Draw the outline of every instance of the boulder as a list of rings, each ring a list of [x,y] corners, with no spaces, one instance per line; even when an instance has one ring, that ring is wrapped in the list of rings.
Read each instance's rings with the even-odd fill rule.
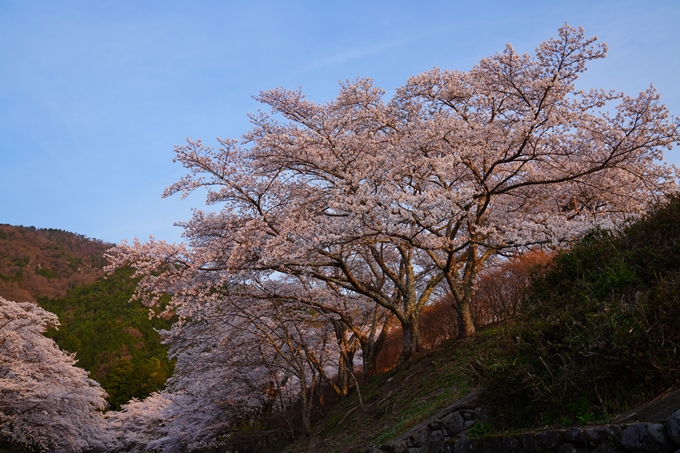
[[[406,439],[402,439],[402,440],[392,445],[392,449],[393,453],[408,453],[408,444]]]
[[[680,410],[679,410],[672,414],[667,423],[666,428],[667,433],[670,438],[674,441],[677,446],[680,446]]]
[[[562,445],[561,445],[558,451],[558,453],[585,453],[585,450],[579,448],[573,444],[571,443],[566,443]]]
[[[465,420],[467,421],[471,420],[475,420],[476,418],[474,410],[461,410],[460,412]]]
[[[456,441],[454,445],[454,453],[471,453],[475,451],[474,445],[473,441],[468,439],[464,438]]]
[[[586,430],[586,438],[589,445],[594,446],[598,446],[602,444],[608,443],[612,445],[618,443],[620,440],[620,434],[615,428],[611,427],[594,427]]]
[[[656,423],[639,423],[631,426],[624,430],[622,434],[621,444],[625,449],[633,452],[650,453],[673,453],[677,448],[665,433],[664,425]]]
[[[465,421],[460,412],[456,411],[449,414],[444,417],[439,421],[446,431],[448,436],[453,437],[458,434],[464,430],[464,425]]]
[[[522,450],[522,446],[521,442],[517,439],[512,437],[505,436],[501,440],[499,445],[500,449],[499,451],[503,453],[514,453],[518,452]]]
[[[523,451],[522,444],[518,439],[508,436],[504,436],[500,437],[494,437],[480,440],[482,446],[477,445],[477,450],[481,453],[519,453]]]
[[[541,441],[544,447],[549,450],[554,450],[563,442],[563,438],[561,434],[557,432],[553,431],[546,431],[540,434]]]
[[[536,437],[534,434],[524,434],[520,436],[520,440],[524,449],[528,453],[535,453],[538,451],[538,447]]]
[[[586,431],[576,427],[572,427],[569,431],[566,436],[566,440],[571,443],[580,446],[584,446],[586,443]]]
[[[429,428],[426,426],[422,426],[415,431],[410,433],[408,437],[410,446],[415,447],[419,447],[425,442],[426,442],[430,434]]]

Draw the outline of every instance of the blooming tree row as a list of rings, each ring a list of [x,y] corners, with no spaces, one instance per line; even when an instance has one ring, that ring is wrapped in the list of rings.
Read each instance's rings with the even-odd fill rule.
[[[217,150],[194,140],[176,148],[176,158],[190,173],[165,191],[165,196],[205,189],[212,212],[197,210],[183,226],[186,243],[170,244],[160,241],[122,243],[109,254],[113,267],[131,264],[141,278],[135,296],[152,307],[171,295],[166,310],[179,314],[180,320],[167,335],[179,364],[167,391],[148,402],[130,403],[118,420],[157,420],[143,411],[159,408],[165,414],[160,432],[168,449],[191,449],[189,438],[204,446],[227,424],[288,406],[296,398],[301,398],[307,431],[313,390],[322,381],[340,395],[346,394],[354,375],[354,358],[362,359],[366,377],[375,371],[374,361],[389,322],[399,322],[403,336],[402,362],[421,349],[419,315],[433,299],[449,294],[458,316],[458,337],[475,334],[471,305],[478,276],[493,264],[531,249],[569,243],[592,227],[610,227],[645,210],[677,189],[675,169],[661,163],[662,153],[680,142],[680,122],[670,116],[652,86],[633,98],[613,91],[576,89],[575,83],[590,61],[605,57],[607,48],[567,24],[531,55],[518,54],[512,47],[481,61],[468,72],[434,69],[411,78],[388,100],[369,78],[343,82],[337,98],[324,104],[310,102],[301,92],[278,89],[261,92],[257,99],[272,111],[251,116],[253,127],[240,141],[224,139]]]
[[[404,361],[421,348],[418,316],[434,295],[450,291],[459,315],[459,337],[467,337],[476,331],[469,309],[478,273],[497,257],[512,255],[538,245],[567,243],[594,226],[608,227],[630,215],[635,215],[676,189],[674,169],[659,163],[663,151],[679,141],[678,120],[670,118],[653,87],[633,97],[605,90],[579,91],[574,84],[588,62],[606,56],[606,47],[566,24],[556,37],[539,45],[534,56],[518,54],[509,44],[503,52],[484,59],[468,72],[434,69],[409,79],[387,103],[369,78],[342,83],[337,99],[322,105],[308,101],[301,92],[278,89],[263,92],[256,98],[273,111],[250,116],[254,127],[240,140],[220,140],[221,148],[214,149],[197,140],[176,148],[176,157],[191,173],[167,189],[165,196],[207,188],[207,203],[222,207],[214,212],[197,211],[184,226],[187,245],[173,246],[160,242],[119,246],[112,257],[115,264],[131,262],[144,277],[137,293],[149,302],[166,291],[174,295],[172,306],[191,306],[193,311],[213,302],[219,288],[236,278],[276,281],[286,276],[317,296],[348,327],[340,301],[346,296],[385,309],[400,322],[404,333]]]
[[[205,307],[200,314],[191,319],[184,318],[162,334],[171,346],[170,353],[177,361],[174,374],[165,390],[142,402],[134,401],[109,416],[115,436],[112,446],[127,451],[143,451],[147,449],[158,449],[166,452],[183,451],[215,447],[215,439],[236,426],[255,422],[267,422],[275,413],[281,421],[286,411],[301,400],[303,427],[306,433],[310,432],[313,400],[323,380],[339,394],[344,392],[330,375],[336,375],[340,358],[332,323],[322,314],[308,310],[306,306],[272,298],[245,298],[234,294],[209,308]],[[288,436],[295,437],[295,430],[289,425]]]

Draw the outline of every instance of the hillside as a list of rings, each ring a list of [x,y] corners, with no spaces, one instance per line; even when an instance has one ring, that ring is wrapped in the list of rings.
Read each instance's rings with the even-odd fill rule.
[[[73,288],[63,298],[39,298],[38,302],[43,308],[58,315],[61,325],[58,330],[51,330],[47,333],[65,350],[76,353],[79,366],[90,372],[90,376],[99,382],[109,395],[108,400],[114,410],[133,398],[142,399],[152,392],[163,388],[166,380],[171,374],[172,366],[167,357],[167,348],[161,344],[159,336],[155,329],[169,329],[171,320],[157,318],[149,319],[149,311],[138,302],[129,302],[136,282],[130,278],[132,273],[131,269],[123,268],[104,278],[99,278],[95,282]]]
[[[33,227],[15,226],[0,224],[0,296],[10,300],[36,302],[39,297],[58,297],[65,296],[68,290],[82,284],[91,283],[103,275],[103,267],[106,263],[102,253],[112,245],[99,240],[88,238],[82,235],[55,229],[37,229]]]
[[[109,395],[108,400],[114,410],[132,398],[143,398],[152,392],[163,388],[166,380],[171,375],[172,366],[167,357],[167,348],[160,343],[159,334],[153,329],[168,329],[171,320],[155,318],[149,321],[148,310],[139,303],[128,303],[136,283],[130,279],[131,269],[120,269],[110,276],[104,277],[104,251],[113,245],[74,233],[53,229],[38,229],[31,227],[0,225],[0,296],[9,300],[37,302],[42,308],[58,315],[61,324],[58,330],[51,329],[48,333],[62,349],[75,353],[80,367],[90,372],[90,376],[101,384]]]
[[[677,351],[680,346],[680,198],[675,198],[618,232],[594,231],[567,250],[558,253],[551,262],[531,271],[531,283],[518,304],[513,304],[512,319],[480,328],[475,336],[464,340],[448,339],[429,351],[421,352],[403,365],[374,376],[341,401],[333,401],[328,392],[318,392],[311,436],[301,435],[299,408],[291,407],[283,417],[238,424],[228,436],[239,451],[322,452],[364,452],[368,446],[385,444],[476,389],[489,418],[473,427],[467,435],[478,436],[497,433],[600,424],[641,411],[631,409],[665,394],[678,396],[680,361]],[[132,397],[140,397],[161,386],[172,369],[152,327],[165,328],[169,320],[147,320],[147,308],[127,302],[135,282],[129,278],[132,270],[123,268],[107,278],[69,290],[65,297],[38,297],[39,304],[59,315],[63,327],[50,333],[64,348],[76,352],[82,366],[90,370],[111,394],[110,403],[114,409]],[[503,284],[494,277],[484,284]],[[509,274],[513,281],[519,281],[516,274]],[[531,263],[545,263],[544,257]],[[518,263],[508,262],[508,270]]]

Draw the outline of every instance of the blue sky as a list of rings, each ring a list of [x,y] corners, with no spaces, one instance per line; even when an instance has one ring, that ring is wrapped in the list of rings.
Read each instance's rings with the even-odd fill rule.
[[[173,145],[182,143],[189,137],[215,145],[215,137],[239,137],[250,128],[246,114],[259,108],[252,96],[264,89],[301,87],[310,99],[321,102],[334,98],[340,80],[369,76],[389,94],[409,77],[434,67],[467,70],[480,59],[502,50],[508,41],[520,52],[532,52],[539,43],[551,37],[564,22],[580,27],[609,45],[609,57],[593,63],[579,83],[581,88],[608,88],[635,94],[654,83],[672,114],[680,115],[680,1],[453,1],[208,1],[62,1],[0,0],[0,223],[64,229],[111,242],[152,236],[173,241],[180,240],[181,229],[172,224],[190,218],[192,207],[205,208],[203,198],[197,193],[185,200],[159,197],[165,188],[185,174],[181,166],[172,163]],[[680,164],[676,149],[666,155],[669,162]]]

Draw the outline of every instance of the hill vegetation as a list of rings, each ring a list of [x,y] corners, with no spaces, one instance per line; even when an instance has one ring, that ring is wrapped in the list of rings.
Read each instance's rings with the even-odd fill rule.
[[[633,223],[618,233],[594,231],[568,251],[558,255],[547,272],[535,278],[528,292],[521,315],[503,333],[475,368],[479,374],[494,429],[516,429],[534,426],[583,424],[607,419],[680,384],[680,212],[680,199],[676,196],[667,204],[649,213],[643,220]],[[502,400],[492,396],[505,395]]]
[[[172,366],[167,357],[167,347],[161,345],[159,335],[154,329],[170,328],[171,320],[158,318],[149,319],[148,312],[139,302],[129,303],[136,282],[130,279],[132,270],[120,269],[105,278],[103,268],[106,263],[103,252],[112,245],[77,234],[55,229],[39,229],[32,227],[0,225],[0,296],[9,300],[38,302],[41,307],[58,315],[60,324],[58,330],[51,328],[47,333],[62,349],[76,354],[78,366],[90,372],[90,376],[101,384],[108,394],[108,401],[112,409],[117,409],[132,398],[143,398],[152,392],[162,389],[172,370]]]
[[[14,226],[4,224],[0,226],[0,296],[10,300],[36,302],[38,297],[60,297],[66,295],[67,291],[78,285],[90,283],[103,275],[103,267],[106,263],[102,253],[113,245],[99,240],[88,238],[82,235],[56,229],[38,229],[34,227]]]
[[[112,409],[117,409],[132,398],[142,399],[151,393],[162,389],[172,370],[172,366],[167,357],[167,348],[161,344],[159,334],[155,329],[168,329],[171,323],[169,319],[155,317],[149,319],[149,311],[138,302],[129,302],[136,283],[131,279],[132,269],[122,268],[105,278],[101,278],[91,284],[77,287],[70,291],[62,298],[41,298],[38,303],[45,309],[58,315],[61,325],[58,330],[50,329],[48,333],[64,350],[76,353],[79,366],[90,372],[91,377],[100,382],[108,394],[108,400]]]

